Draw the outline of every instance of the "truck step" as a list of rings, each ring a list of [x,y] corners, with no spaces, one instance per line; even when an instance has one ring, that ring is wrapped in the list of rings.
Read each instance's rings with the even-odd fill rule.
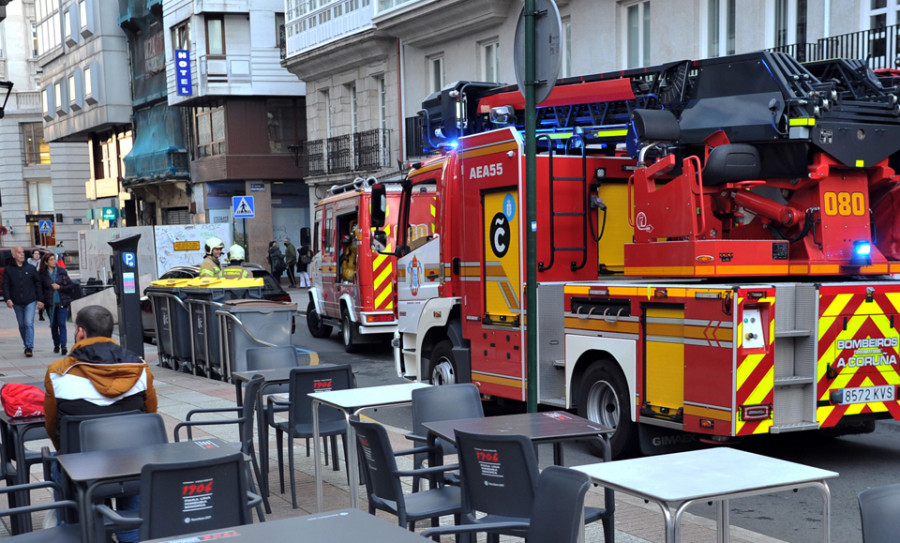
[[[566,403],[564,398],[541,398],[541,404],[551,405],[557,407],[565,408]]]
[[[773,425],[770,429],[770,433],[776,434],[819,429],[819,423],[812,421],[803,421],[795,423],[778,425],[777,426]]]
[[[811,335],[811,331],[803,329],[795,329],[791,330],[775,330],[775,337],[806,337]]]
[[[809,384],[813,384],[815,380],[811,377],[803,376],[787,376],[783,377],[775,377],[774,382],[775,386],[787,386]]]

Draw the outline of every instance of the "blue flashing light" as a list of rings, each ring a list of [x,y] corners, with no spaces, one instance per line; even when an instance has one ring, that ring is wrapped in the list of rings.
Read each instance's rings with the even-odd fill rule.
[[[858,256],[863,257],[871,255],[871,244],[865,240],[861,242],[854,242],[854,253]]]
[[[456,140],[449,142],[449,146],[454,149],[456,149],[458,146],[458,141],[454,141]]]

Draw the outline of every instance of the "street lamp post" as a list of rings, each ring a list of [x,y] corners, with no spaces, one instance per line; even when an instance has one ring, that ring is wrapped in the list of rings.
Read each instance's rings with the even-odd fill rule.
[[[0,118],[3,118],[5,114],[5,110],[11,91],[13,87],[13,83],[8,81],[0,81],[0,93],[5,92],[5,94],[2,98],[2,106],[0,106]]]

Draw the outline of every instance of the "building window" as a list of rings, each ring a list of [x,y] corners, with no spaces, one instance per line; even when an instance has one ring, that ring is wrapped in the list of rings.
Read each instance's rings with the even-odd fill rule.
[[[174,50],[190,50],[190,20],[183,21],[185,22],[180,23],[172,28],[172,41]]]
[[[91,76],[91,68],[87,66],[84,70],[84,93],[86,98],[94,96],[93,95]]]
[[[206,18],[207,42],[207,52],[210,57],[224,57],[226,53],[225,35],[224,28],[224,17],[220,15],[212,16],[208,15]]]
[[[302,123],[302,119],[305,114],[305,108],[302,101],[289,98],[281,98],[277,99],[268,99],[266,103],[268,126],[269,147],[271,153],[290,153],[289,146],[297,144],[301,138],[300,127]]]
[[[38,38],[38,55],[42,55],[62,45],[61,34],[61,21],[59,9],[59,3],[51,0],[36,0],[35,4]]]
[[[320,130],[324,127],[325,137],[328,138],[332,137],[332,120],[330,102],[330,94],[329,89],[324,89],[320,92],[321,100],[321,104],[320,110],[324,113],[323,117],[325,126],[320,128]]]
[[[735,54],[735,0],[707,0],[706,33],[707,35],[705,57],[716,57]]]
[[[571,45],[571,21],[566,17],[562,22],[562,26],[561,45],[562,49],[561,54],[560,77],[569,77],[573,75],[572,68]]]
[[[281,58],[285,58],[286,54],[286,46],[285,23],[285,15],[282,13],[275,13],[275,26],[276,46],[281,52]]]
[[[428,84],[429,93],[436,92],[442,89],[444,85],[444,59],[442,55],[428,58],[428,75],[429,79]]]
[[[201,107],[195,108],[195,129],[197,136],[197,157],[199,158],[217,155],[225,153],[225,108],[221,105],[210,107]]]
[[[43,164],[50,164],[50,159],[49,146],[44,138],[43,130],[43,126],[40,121],[35,123],[21,123],[20,128],[24,153],[24,162],[26,166],[33,166]]]
[[[82,29],[87,27],[87,4],[86,0],[79,0],[78,4],[80,17],[80,26]]]
[[[644,1],[629,5],[626,9],[626,62],[628,69],[650,65],[650,38],[651,34],[650,21],[650,1]]]
[[[807,39],[807,0],[775,0],[774,9],[775,47],[783,47],[794,44],[805,44]],[[874,0],[875,4],[879,0]]]
[[[29,179],[27,183],[28,191],[28,212],[33,214],[40,213],[54,212],[54,204],[51,179]]]
[[[37,25],[33,22],[31,23],[32,39],[32,50],[31,52],[32,58],[36,58],[38,55],[38,34]]]
[[[480,48],[481,52],[481,67],[482,65],[481,76],[485,82],[495,82],[499,81],[500,60],[500,56],[499,52],[500,44],[498,40],[491,41],[482,43]]]

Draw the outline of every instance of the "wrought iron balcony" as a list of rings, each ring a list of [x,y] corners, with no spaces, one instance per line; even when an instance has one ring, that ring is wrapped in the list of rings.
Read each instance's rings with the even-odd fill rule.
[[[791,44],[775,48],[771,50],[790,54],[802,62],[821,60],[831,58],[846,58],[866,60],[869,67],[873,69],[893,68],[897,65],[898,45],[900,41],[900,25],[889,26],[822,38],[815,43],[809,43]]]
[[[307,176],[313,176],[357,171],[361,172],[374,171],[391,166],[390,129],[375,129],[324,139],[307,141],[304,152],[300,155],[301,167]]]

